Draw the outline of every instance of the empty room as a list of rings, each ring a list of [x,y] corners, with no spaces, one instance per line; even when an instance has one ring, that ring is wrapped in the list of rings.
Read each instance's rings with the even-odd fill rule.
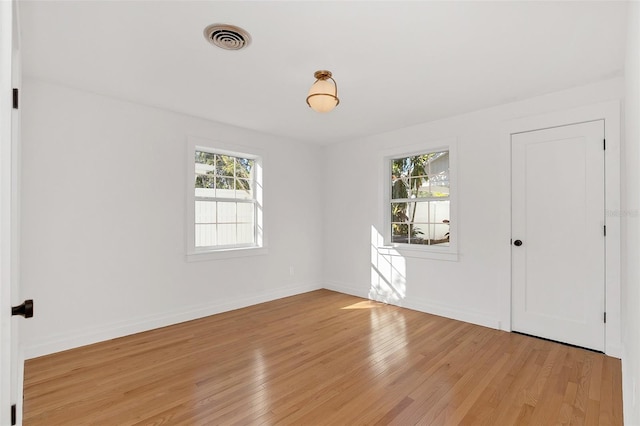
[[[557,424],[640,425],[640,2],[624,1],[224,1],[0,0],[0,425],[553,425]]]

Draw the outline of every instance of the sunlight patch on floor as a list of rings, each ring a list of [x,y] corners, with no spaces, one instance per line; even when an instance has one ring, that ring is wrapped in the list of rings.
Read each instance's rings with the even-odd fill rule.
[[[346,310],[351,309],[373,309],[382,307],[384,305],[378,302],[370,301],[371,300],[368,300],[360,302],[341,308]]]

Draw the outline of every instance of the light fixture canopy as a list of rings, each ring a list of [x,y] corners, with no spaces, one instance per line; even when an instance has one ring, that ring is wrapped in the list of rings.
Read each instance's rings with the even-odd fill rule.
[[[316,112],[328,112],[334,109],[339,103],[339,99],[337,96],[337,85],[335,81],[332,77],[332,72],[325,70],[320,70],[313,73],[316,80],[314,84],[310,87],[309,93],[306,99],[307,104]]]

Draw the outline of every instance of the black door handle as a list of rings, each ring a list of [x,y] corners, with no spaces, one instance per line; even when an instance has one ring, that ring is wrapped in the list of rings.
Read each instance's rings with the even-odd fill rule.
[[[523,244],[521,240],[517,239],[519,240],[515,240],[514,243],[514,245],[519,247],[520,246]]]
[[[26,300],[20,305],[12,307],[12,316],[15,315],[20,315],[26,318],[30,318],[33,317],[33,300],[29,299],[31,300]]]

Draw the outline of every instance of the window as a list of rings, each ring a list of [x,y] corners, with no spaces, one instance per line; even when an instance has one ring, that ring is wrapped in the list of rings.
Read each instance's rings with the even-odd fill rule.
[[[392,247],[404,256],[445,260],[457,260],[456,222],[455,211],[456,200],[455,177],[450,166],[455,166],[456,141],[452,139],[433,145],[409,148],[405,152],[391,151],[383,152],[384,170],[383,178],[385,219],[384,224],[384,245],[388,248]]]
[[[258,156],[191,144],[190,154],[191,160],[189,181],[190,185],[188,189],[190,193],[188,214],[189,238],[189,254],[205,253],[243,249],[257,248],[262,246],[262,207],[261,160]]]
[[[391,159],[391,239],[391,243],[430,245],[449,245],[450,239],[450,214],[449,155],[449,151],[438,151]]]

